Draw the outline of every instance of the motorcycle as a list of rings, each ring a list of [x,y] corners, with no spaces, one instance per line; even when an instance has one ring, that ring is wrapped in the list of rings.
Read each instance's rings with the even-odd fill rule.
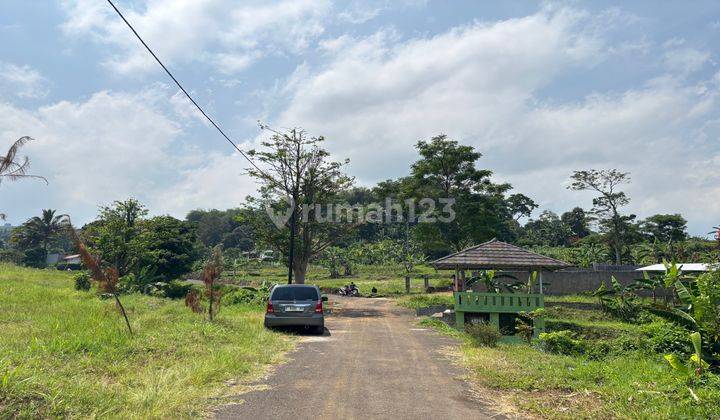
[[[361,296],[359,291],[356,287],[344,286],[339,289],[339,294],[342,296],[357,297]]]

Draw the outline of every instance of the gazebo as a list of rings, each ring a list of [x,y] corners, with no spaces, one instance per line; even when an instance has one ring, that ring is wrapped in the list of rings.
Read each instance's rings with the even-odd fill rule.
[[[456,326],[461,329],[467,320],[471,322],[487,322],[501,331],[514,331],[515,319],[520,312],[530,312],[544,306],[542,273],[569,267],[568,263],[523,249],[513,245],[494,239],[433,261],[432,265],[439,270],[455,270],[454,298],[455,302]],[[539,272],[539,294],[531,293],[482,293],[466,291],[466,270],[503,270]],[[534,323],[534,335],[536,336],[544,330],[544,321],[538,318]]]

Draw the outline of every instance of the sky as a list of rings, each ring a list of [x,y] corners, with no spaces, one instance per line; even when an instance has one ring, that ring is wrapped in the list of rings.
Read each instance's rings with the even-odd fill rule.
[[[267,135],[258,128],[258,119],[276,128],[300,127],[326,139],[325,146],[337,160],[351,159],[347,171],[363,186],[406,175],[418,156],[414,144],[442,133],[484,154],[476,165],[492,170],[495,182],[507,182],[539,203],[541,209],[560,213],[575,207],[591,208],[593,193],[567,190],[573,170],[615,168],[631,173],[631,183],[624,189],[632,201],[626,210],[643,217],[658,213],[681,213],[687,220],[690,233],[702,236],[720,222],[720,50],[720,3],[711,1],[679,2],[664,1],[462,2],[407,0],[334,1],[116,0],[118,7],[191,93],[245,151],[253,148]],[[117,17],[105,0],[4,0],[0,12],[0,151],[25,134],[35,139],[21,150],[32,159],[31,172],[47,177],[49,185],[31,180],[0,184],[0,210],[15,225],[49,207],[71,215],[77,225],[93,220],[100,206],[133,196],[147,205],[152,214],[168,214],[181,218],[191,209],[237,207],[258,187],[246,173],[247,164],[198,114]]]

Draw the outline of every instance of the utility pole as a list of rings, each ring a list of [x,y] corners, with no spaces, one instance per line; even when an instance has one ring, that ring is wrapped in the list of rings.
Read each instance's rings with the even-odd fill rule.
[[[296,212],[295,207],[293,202],[292,212],[290,222],[290,237],[288,259],[288,284],[292,284],[293,280],[293,267],[295,242],[296,220]]]
[[[297,210],[297,202],[299,197],[300,181],[300,171],[299,162],[301,150],[299,142],[296,146],[296,151],[295,162],[296,166],[295,171],[295,185],[293,185],[291,208],[292,210],[290,222],[290,238],[288,258],[288,284],[292,284],[293,280],[293,268],[295,245]],[[297,135],[295,128],[292,131],[292,139],[295,140]]]

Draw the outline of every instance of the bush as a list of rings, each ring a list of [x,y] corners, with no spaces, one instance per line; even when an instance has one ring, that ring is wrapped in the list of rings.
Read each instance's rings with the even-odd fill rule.
[[[184,299],[189,292],[192,288],[192,284],[182,282],[174,280],[164,284],[164,286],[159,287],[162,293],[163,297],[174,299]]]
[[[614,318],[624,322],[635,323],[640,323],[644,321],[642,307],[632,298],[628,298],[624,300],[619,298],[615,299],[602,300],[602,310]]]
[[[547,333],[541,333],[539,337],[541,348],[546,351],[553,353],[567,355],[579,355],[584,353],[585,349],[583,343],[579,340],[573,338],[572,331],[564,330]]]
[[[74,275],[74,286],[75,290],[84,291],[89,291],[91,287],[91,277],[86,272],[81,272]]]
[[[581,344],[586,355],[589,359],[594,360],[601,360],[603,359],[616,350],[611,344],[606,341],[599,340],[597,341],[582,341]]]
[[[657,353],[673,353],[687,355],[692,354],[693,350],[692,344],[689,337],[687,329],[673,323],[663,322],[655,322],[641,326],[643,333],[647,336],[651,350]]]
[[[465,330],[471,337],[475,344],[488,347],[495,347],[497,343],[502,337],[501,333],[494,327],[487,323],[481,322],[482,323],[469,324],[465,326]]]
[[[223,294],[221,301],[223,305],[262,305],[266,303],[269,294],[264,290],[259,290],[247,287],[246,288],[236,289]]]

